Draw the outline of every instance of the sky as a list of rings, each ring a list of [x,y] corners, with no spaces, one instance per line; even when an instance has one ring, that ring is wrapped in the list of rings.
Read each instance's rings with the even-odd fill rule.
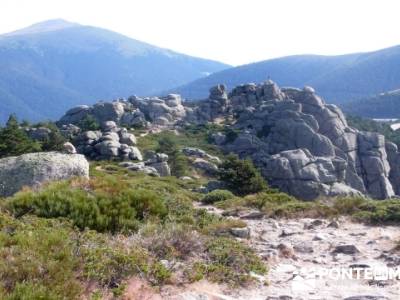
[[[59,18],[78,23],[106,28],[145,42],[190,55],[217,60],[234,65],[239,65],[272,58],[298,54],[315,54],[332,55],[371,51],[400,44],[400,0],[394,0],[114,0],[110,1],[102,0],[0,0],[0,34],[16,30],[44,20]]]

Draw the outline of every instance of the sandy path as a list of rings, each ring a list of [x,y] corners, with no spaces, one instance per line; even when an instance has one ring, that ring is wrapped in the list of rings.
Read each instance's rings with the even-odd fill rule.
[[[368,299],[400,299],[400,280],[370,280],[362,278],[364,270],[360,272],[362,279],[356,279],[356,273],[352,279],[334,279],[338,276],[333,270],[331,275],[316,278],[313,274],[327,270],[346,268],[361,268],[370,267],[370,270],[380,270],[377,268],[394,267],[400,267],[400,252],[396,253],[391,252],[400,238],[400,228],[393,226],[369,226],[352,222],[346,218],[341,218],[338,222],[339,228],[328,226],[331,221],[311,219],[277,220],[265,219],[256,220],[245,220],[250,230],[250,239],[241,239],[256,250],[268,263],[270,270],[266,278],[269,282],[268,286],[261,284],[249,290],[244,289],[226,293],[234,299],[302,299],[306,300],[319,299],[341,299],[363,295],[376,296]],[[338,245],[352,245],[360,252],[353,254],[333,253]],[[217,214],[222,211],[209,206],[199,206]]]

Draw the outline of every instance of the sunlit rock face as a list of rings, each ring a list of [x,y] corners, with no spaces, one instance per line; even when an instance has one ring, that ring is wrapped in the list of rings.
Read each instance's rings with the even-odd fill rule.
[[[348,126],[345,116],[337,106],[328,104],[309,86],[303,89],[287,88],[280,88],[270,80],[261,84],[247,84],[234,88],[228,96],[226,111],[230,112],[234,121],[232,126],[238,133],[235,139],[228,142],[224,139],[223,134],[219,134],[219,143],[227,152],[234,152],[243,157],[250,157],[261,170],[263,175],[271,184],[293,195],[306,200],[311,200],[321,197],[354,194],[366,194],[378,200],[393,197],[398,190],[400,174],[398,166],[399,156],[395,145],[385,142],[385,138],[377,133],[361,132]]]

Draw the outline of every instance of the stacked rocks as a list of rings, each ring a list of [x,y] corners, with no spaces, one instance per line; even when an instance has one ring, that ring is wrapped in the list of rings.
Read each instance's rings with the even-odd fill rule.
[[[182,153],[189,157],[189,160],[192,164],[194,168],[201,170],[206,173],[210,175],[214,175],[218,172],[218,168],[217,164],[221,163],[221,161],[217,156],[213,156],[201,149],[190,147],[186,147],[182,149]]]
[[[171,94],[165,97],[140,98],[135,96],[130,97],[128,100],[121,99],[111,102],[100,102],[90,106],[83,105],[75,107],[66,112],[64,116],[58,122],[59,126],[71,124],[79,125],[84,119],[90,116],[100,124],[106,121],[113,121],[120,126],[131,127],[147,127],[151,124],[157,126],[169,126],[174,124],[186,116],[186,111],[183,105],[180,95]]]
[[[79,125],[88,115],[104,125],[102,131],[90,131],[79,134],[75,144],[78,151],[94,159],[120,158],[126,160],[141,160],[141,154],[137,148],[135,138],[123,128],[117,127],[152,126],[157,129],[185,124],[205,124],[211,122],[232,121],[230,126],[235,132],[235,136],[228,136],[221,132],[213,134],[214,141],[225,151],[237,153],[241,157],[250,157],[271,185],[300,198],[310,200],[323,196],[343,195],[362,193],[378,199],[390,198],[400,193],[400,155],[396,146],[385,141],[384,137],[375,133],[361,132],[348,126],[346,119],[341,110],[334,105],[326,104],[311,87],[298,88],[280,88],[274,81],[269,80],[261,84],[253,83],[237,86],[228,94],[227,89],[223,84],[210,88],[210,96],[202,102],[183,105],[181,96],[172,94],[165,97],[140,98],[134,96],[126,100],[121,99],[113,102],[101,102],[91,106],[78,106],[68,111],[58,123],[74,130],[71,124]],[[186,148],[182,151],[190,158],[193,166],[211,173],[216,171],[218,162],[199,149]],[[163,174],[167,174],[163,159],[158,156],[157,161],[152,164],[145,162],[141,168],[151,168]]]
[[[175,124],[179,120],[185,117],[186,113],[184,106],[182,104],[182,100],[180,96],[181,95],[171,94],[167,96],[159,98],[158,97],[148,98],[139,98],[135,96],[129,98],[129,102],[135,107],[141,111],[148,119],[152,124],[162,126],[166,126]]]
[[[83,132],[76,137],[74,141],[78,152],[83,154],[92,159],[98,160],[105,159],[139,160],[142,160],[142,156],[139,150],[136,146],[136,138],[133,134],[128,132],[126,128],[119,128],[114,121],[107,121],[102,124],[102,131],[87,131]]]
[[[132,171],[142,172],[149,175],[160,177],[170,176],[171,172],[170,168],[168,164],[168,155],[161,153],[156,153],[152,151],[148,151],[145,156],[146,160],[143,162],[134,163],[132,162],[124,162],[120,163],[120,166],[124,167]]]
[[[207,100],[200,102],[197,106],[193,107],[186,107],[186,116],[185,121],[189,123],[200,124],[214,121],[221,116],[223,118],[230,115],[229,107],[230,109],[226,86],[224,85],[218,85],[211,88],[209,97]]]
[[[399,185],[400,169],[396,167],[399,160],[397,149],[393,144],[385,143],[384,137],[376,133],[361,132],[348,126],[345,117],[339,108],[325,103],[315,92],[313,88],[307,86],[303,89],[287,88],[280,89],[272,80],[259,85],[249,84],[234,88],[230,94],[228,103],[235,117],[233,128],[239,132],[237,138],[230,142],[223,133],[214,134],[214,139],[226,152],[234,152],[243,157],[251,157],[269,183],[284,191],[303,199],[310,200],[323,196],[363,193],[377,199],[389,198],[395,195],[396,189]]]

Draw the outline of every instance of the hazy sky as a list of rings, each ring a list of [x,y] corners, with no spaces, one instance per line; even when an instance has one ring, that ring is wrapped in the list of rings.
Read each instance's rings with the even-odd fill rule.
[[[363,51],[369,51],[400,44],[400,0],[140,0],[0,0],[0,33],[6,33],[47,19],[62,18],[83,24],[103,27],[152,44],[188,54],[217,60],[236,65],[287,55],[311,53],[320,54],[340,54]]]

